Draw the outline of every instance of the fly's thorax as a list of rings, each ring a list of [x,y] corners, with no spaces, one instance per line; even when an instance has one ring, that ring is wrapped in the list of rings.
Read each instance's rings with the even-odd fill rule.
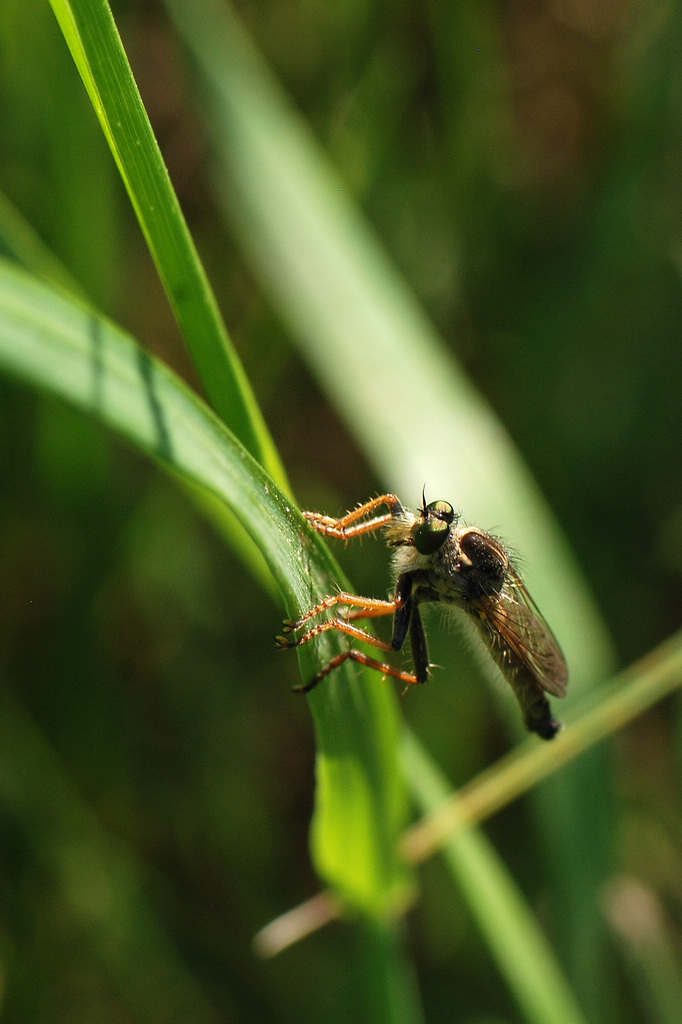
[[[474,526],[462,526],[453,531],[451,555],[455,562],[454,569],[461,585],[464,597],[470,601],[478,601],[487,598],[496,597],[501,594],[510,577],[510,568],[509,557],[503,545],[495,538]]]
[[[476,527],[460,526],[454,528],[442,551],[443,562],[438,575],[449,582],[458,599],[465,605],[500,595],[509,580],[512,571],[507,553],[500,541]]]
[[[404,573],[419,572],[423,577],[419,585],[424,595],[422,599],[462,605],[465,609],[484,599],[500,595],[514,571],[502,542],[478,528],[460,524],[460,518],[447,501],[437,501],[423,506],[417,514],[404,507],[385,528],[387,543],[393,550],[393,567],[396,578]],[[427,598],[425,592],[431,591]]]

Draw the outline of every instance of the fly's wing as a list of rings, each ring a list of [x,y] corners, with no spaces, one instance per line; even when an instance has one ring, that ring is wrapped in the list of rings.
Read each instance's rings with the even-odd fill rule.
[[[523,668],[542,689],[557,697],[565,697],[568,678],[567,666],[557,640],[535,605],[519,577],[514,577],[501,593],[492,598],[485,598],[476,603],[481,626],[496,649],[495,653],[501,668],[510,672]]]

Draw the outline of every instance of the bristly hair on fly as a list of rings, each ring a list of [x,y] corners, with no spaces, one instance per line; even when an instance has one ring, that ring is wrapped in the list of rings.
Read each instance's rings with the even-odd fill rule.
[[[404,672],[352,646],[343,651],[317,673],[313,680],[297,689],[307,693],[348,658],[412,685],[426,683],[431,670],[420,608],[426,604],[439,604],[461,611],[473,624],[490,655],[512,687],[522,711],[526,728],[545,739],[552,739],[562,726],[552,715],[546,693],[560,698],[565,695],[569,673],[557,640],[528,593],[517,564],[502,541],[490,533],[464,523],[448,501],[427,502],[424,487],[421,506],[416,512],[404,507],[395,494],[386,494],[371,500],[338,519],[311,512],[303,514],[317,531],[327,536],[347,540],[382,529],[392,554],[396,588],[392,600],[361,597],[343,592],[329,596],[296,621],[285,621],[283,634],[277,640],[279,647],[288,648],[305,643],[331,629],[386,652],[400,651],[409,636],[414,672]],[[381,641],[354,623],[363,618],[372,618],[393,615],[392,641]],[[334,616],[307,626],[325,612],[339,607]]]

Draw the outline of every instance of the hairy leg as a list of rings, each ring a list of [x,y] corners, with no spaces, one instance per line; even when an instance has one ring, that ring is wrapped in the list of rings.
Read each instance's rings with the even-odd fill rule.
[[[377,530],[388,523],[402,511],[402,505],[395,494],[387,494],[375,498],[364,504],[340,518],[335,518],[312,512],[303,512],[305,517],[317,531],[325,535],[345,540]],[[363,522],[364,517],[373,513],[383,505],[388,505],[389,511]]]

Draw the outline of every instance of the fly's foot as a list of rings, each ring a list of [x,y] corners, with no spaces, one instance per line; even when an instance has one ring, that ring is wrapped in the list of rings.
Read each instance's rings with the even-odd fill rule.
[[[321,680],[316,676],[311,682],[307,683],[302,683],[291,687],[291,691],[296,693],[300,693],[304,694],[310,692],[318,683]]]
[[[289,649],[296,646],[296,641],[293,637],[286,635],[280,635],[282,634],[276,636],[275,641],[276,647],[279,649]]]

